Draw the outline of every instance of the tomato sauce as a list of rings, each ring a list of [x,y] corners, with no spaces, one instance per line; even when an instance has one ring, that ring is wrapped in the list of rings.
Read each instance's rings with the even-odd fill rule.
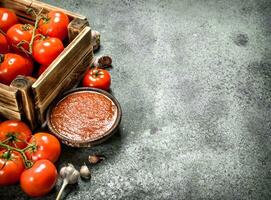
[[[50,122],[52,127],[62,136],[71,140],[80,141],[89,141],[97,139],[103,136],[106,132],[110,130],[116,121],[118,112],[115,103],[111,99],[104,95],[100,93],[93,91],[82,91],[70,94],[60,101],[52,110],[50,118]]]

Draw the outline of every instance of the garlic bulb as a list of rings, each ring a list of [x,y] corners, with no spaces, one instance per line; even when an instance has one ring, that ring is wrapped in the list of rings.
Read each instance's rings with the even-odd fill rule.
[[[59,173],[62,179],[63,179],[63,183],[61,188],[57,196],[56,200],[59,200],[65,188],[68,184],[73,184],[77,183],[80,175],[79,171],[75,169],[75,168],[72,164],[68,164],[67,166],[62,167]]]

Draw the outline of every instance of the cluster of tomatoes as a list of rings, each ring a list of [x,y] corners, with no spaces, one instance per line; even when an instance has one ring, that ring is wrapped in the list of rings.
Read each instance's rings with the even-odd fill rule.
[[[6,8],[0,8],[0,83],[9,85],[17,75],[34,76],[34,71],[38,71],[37,76],[39,76],[54,60],[64,49],[63,43],[68,35],[68,29],[69,19],[67,15],[59,11],[50,11],[47,15],[37,14],[33,9],[28,12],[36,17],[36,21],[34,25],[30,24],[24,24],[19,22],[18,18],[14,12]],[[39,70],[34,70],[34,64],[37,63],[39,67]]]
[[[0,123],[0,185],[6,185],[15,184],[19,181],[23,191],[30,196],[36,197],[37,196],[42,196],[48,193],[54,187],[57,180],[57,169],[53,163],[57,161],[61,153],[61,147],[60,143],[56,137],[48,133],[41,132],[33,135],[28,126],[24,123],[18,120],[8,120]]]

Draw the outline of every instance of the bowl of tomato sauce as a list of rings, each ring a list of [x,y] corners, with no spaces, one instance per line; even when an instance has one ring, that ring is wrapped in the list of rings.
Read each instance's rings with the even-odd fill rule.
[[[115,97],[106,91],[98,89],[86,87],[82,87],[73,89],[67,92],[53,103],[49,108],[47,114],[47,125],[51,132],[55,135],[65,144],[75,147],[88,147],[96,145],[104,141],[114,134],[117,131],[121,121],[122,113],[121,106]]]

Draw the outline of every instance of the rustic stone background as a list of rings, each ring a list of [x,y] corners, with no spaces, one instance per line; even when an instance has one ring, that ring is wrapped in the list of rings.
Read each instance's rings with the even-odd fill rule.
[[[271,199],[271,67],[271,0],[265,0],[137,0],[42,0],[44,1],[87,16],[93,28],[100,31],[102,35],[102,47],[98,54],[107,54],[112,55],[114,66],[112,70],[112,91],[121,103],[123,111],[122,125],[119,133],[102,145],[89,149],[71,149],[65,147],[59,164],[71,161],[78,167],[87,161],[87,155],[94,153],[104,154],[107,158],[104,162],[92,168],[92,179],[88,182],[80,181],[80,185],[69,187],[65,194],[66,200],[93,199],[97,200],[108,199],[147,200],[160,199],[257,199],[266,200]],[[16,186],[0,188],[0,200],[21,200],[30,199]],[[54,199],[57,191],[53,191],[45,199]]]

